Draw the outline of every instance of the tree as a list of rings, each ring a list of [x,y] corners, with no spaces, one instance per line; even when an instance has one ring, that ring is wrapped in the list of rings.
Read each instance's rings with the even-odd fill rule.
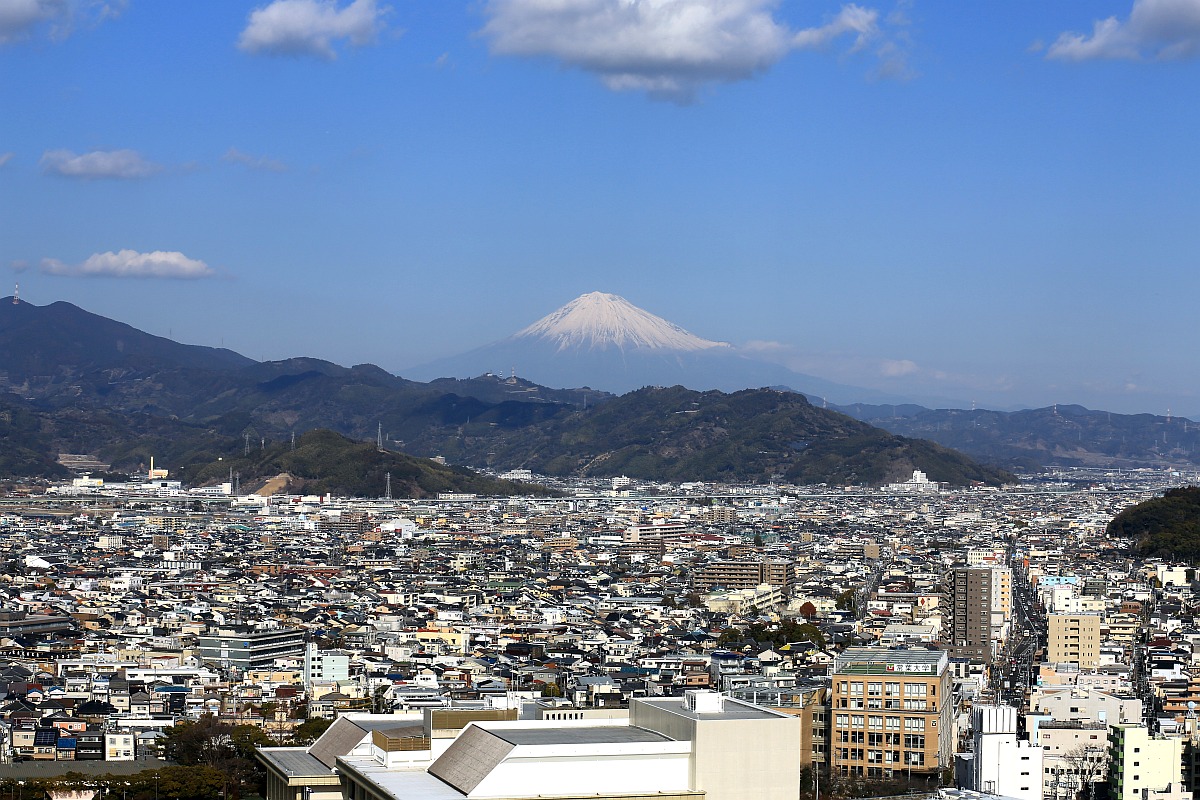
[[[855,595],[856,593],[854,589],[847,589],[838,595],[836,601],[836,609],[843,610],[854,611],[856,606]]]
[[[164,753],[167,758],[185,766],[202,765],[214,767],[237,755],[231,735],[232,726],[218,721],[212,714],[206,714],[194,722],[182,722],[167,729],[164,745]]]
[[[210,714],[206,714],[196,721],[180,723],[167,729],[164,750],[166,757],[184,766],[203,766],[219,772],[223,776],[222,791],[232,800],[239,796],[243,785],[257,787],[265,781],[265,775],[260,769],[254,756],[257,746],[273,744],[266,733],[254,725],[233,726],[220,721]]]
[[[258,746],[270,746],[274,743],[264,730],[254,725],[237,725],[230,728],[230,739],[237,757],[252,759]]]
[[[332,724],[333,720],[317,718],[311,718],[302,723],[295,728],[293,732],[293,743],[299,745],[306,745],[316,741]]]
[[[1075,797],[1080,800],[1086,796],[1089,800],[1095,800],[1095,784],[1104,780],[1107,776],[1108,762],[1106,748],[1099,746],[1080,745],[1062,755],[1062,759],[1066,764],[1071,786],[1075,789]]]

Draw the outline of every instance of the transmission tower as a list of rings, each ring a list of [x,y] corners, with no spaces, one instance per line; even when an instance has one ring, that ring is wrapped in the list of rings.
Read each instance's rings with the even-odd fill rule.
[[[386,500],[390,501],[393,499],[392,496],[391,475],[388,471],[385,476],[386,480],[385,496]]]

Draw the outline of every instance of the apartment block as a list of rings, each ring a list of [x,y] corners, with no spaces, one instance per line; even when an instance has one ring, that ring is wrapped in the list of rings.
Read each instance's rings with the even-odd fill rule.
[[[1081,670],[1091,670],[1098,666],[1100,657],[1101,627],[1101,615],[1094,613],[1083,614],[1048,614],[1047,660],[1051,663],[1070,663],[1077,664]]]
[[[1109,730],[1109,783],[1113,800],[1145,800],[1163,794],[1178,793],[1182,787],[1184,738],[1151,735],[1143,724],[1113,724]]]
[[[957,657],[964,657],[990,664],[1006,637],[1012,608],[1011,587],[1011,571],[1005,567],[966,567],[954,569],[948,577],[951,611],[950,635],[948,645],[951,653]]]
[[[792,590],[795,580],[795,570],[793,561],[772,559],[757,561],[718,561],[707,564],[697,570],[694,580],[695,589],[702,592],[711,591],[719,587],[727,589],[752,589],[764,584],[781,587],[786,594]]]

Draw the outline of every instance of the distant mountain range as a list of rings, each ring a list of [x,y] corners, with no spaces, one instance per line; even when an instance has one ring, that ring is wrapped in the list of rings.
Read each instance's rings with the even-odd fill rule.
[[[845,414],[900,435],[927,439],[968,454],[980,460],[1012,469],[1037,469],[1049,465],[1126,468],[1200,465],[1200,425],[1189,419],[1146,414],[1126,415],[1090,410],[1077,405],[1061,405],[1010,412],[952,409],[932,410],[913,405],[889,406],[857,404],[837,408]]]
[[[213,477],[256,443],[262,453],[298,434],[325,427],[359,442],[385,438],[385,449],[422,456],[445,455],[452,463],[503,468],[522,466],[557,475],[628,475],[648,478],[759,481],[774,478],[813,483],[879,483],[906,478],[914,468],[951,483],[996,482],[1006,476],[945,449],[949,446],[1001,467],[1031,467],[1049,463],[1194,463],[1196,426],[1189,421],[1088,412],[1071,406],[1040,412],[933,411],[916,406],[853,405],[837,411],[818,407],[795,392],[758,388],[730,393],[673,388],[643,389],[618,397],[596,389],[556,389],[492,374],[418,382],[396,376],[372,365],[345,367],[308,357],[259,363],[231,351],[179,344],[61,302],[41,307],[8,299],[0,304],[0,475],[64,475],[57,453],[92,453],[119,470],[145,470],[151,455],[183,475]],[[655,342],[690,348],[697,354],[727,350],[605,295],[552,315],[521,332],[541,345],[567,354],[583,342],[632,348]],[[321,476],[309,474],[300,481],[320,486]]]

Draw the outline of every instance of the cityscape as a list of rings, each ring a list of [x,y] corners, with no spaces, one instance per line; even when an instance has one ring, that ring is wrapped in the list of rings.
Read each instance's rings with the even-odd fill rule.
[[[574,483],[523,473],[508,478],[544,481],[555,497],[485,497],[459,493],[418,500],[234,494],[229,483],[208,490],[184,487],[163,469],[124,485],[86,477],[3,500],[5,706],[3,770],[29,784],[70,773],[76,783],[161,770],[190,756],[180,732],[212,725],[240,732],[254,765],[221,776],[226,791],[264,791],[267,798],[620,796],[807,797],[921,793],[1053,800],[1190,796],[1198,760],[1191,593],[1195,573],[1185,564],[1138,558],[1107,527],[1116,513],[1195,476],[1150,469],[1118,471],[1073,468],[1030,475],[1005,487],[951,488],[922,475],[879,488],[651,483],[623,478]],[[238,755],[210,762],[228,768]]]
[[[150,0],[0,0],[0,265],[12,290],[0,304],[0,800],[1200,800],[1200,401],[1194,331],[1200,215],[1200,0],[940,4],[921,0],[276,0],[174,3]]]

